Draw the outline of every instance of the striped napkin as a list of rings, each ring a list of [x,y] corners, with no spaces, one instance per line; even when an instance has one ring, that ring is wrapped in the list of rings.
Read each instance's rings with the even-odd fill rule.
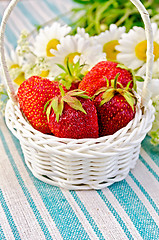
[[[103,190],[77,191],[69,191],[45,184],[35,178],[25,164],[24,157],[19,142],[6,127],[3,117],[1,115],[0,120],[0,240],[11,240],[15,239],[30,240],[39,240],[64,239],[68,240],[81,239],[85,240],[90,239],[124,240],[129,239],[159,240],[159,146],[155,147],[150,144],[150,137],[147,136],[143,142],[140,156],[135,169],[131,171],[126,179],[111,186]],[[8,51],[15,46],[20,31],[25,28],[30,31],[34,28],[34,24],[40,24],[54,16],[70,9],[73,6],[71,0],[56,0],[56,2],[51,0],[25,0],[20,2],[14,11],[7,26],[6,39],[6,47]],[[0,1],[0,17],[2,17],[3,11],[7,4],[7,1]],[[66,17],[64,21],[69,21]]]

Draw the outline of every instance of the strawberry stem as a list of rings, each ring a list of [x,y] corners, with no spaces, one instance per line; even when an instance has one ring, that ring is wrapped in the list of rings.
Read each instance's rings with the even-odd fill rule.
[[[70,76],[72,77],[72,75],[70,65],[72,63],[69,62],[69,58],[67,58],[67,62],[66,63],[68,71]]]
[[[117,81],[120,74],[121,73],[117,73],[114,80],[114,89],[117,89]]]
[[[118,78],[120,74],[119,72],[115,77],[116,78],[111,80],[111,85],[107,84],[108,86],[109,87],[104,87],[99,89],[95,94],[94,97],[102,93],[102,99],[99,106],[101,106],[106,103],[108,102],[114,97],[115,93],[117,93],[123,96],[132,108],[134,112],[134,106],[136,99],[136,98],[131,89],[129,89],[129,87],[132,81],[129,81],[126,87],[124,88],[122,84],[119,82],[117,82]],[[117,87],[117,83],[120,87],[118,89]]]
[[[62,85],[59,84],[59,88],[61,93],[61,96],[64,97],[65,95],[65,93],[63,89]]]

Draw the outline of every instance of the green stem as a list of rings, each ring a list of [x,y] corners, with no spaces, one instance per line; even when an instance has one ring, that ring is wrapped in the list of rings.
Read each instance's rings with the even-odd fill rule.
[[[116,23],[117,26],[120,26],[129,16],[135,12],[134,10],[130,10],[128,9],[123,16],[123,17],[120,18]]]
[[[88,32],[93,28],[94,24],[95,23],[91,23],[91,25],[90,23],[88,27],[86,27],[85,31]]]
[[[97,33],[99,34],[100,32],[100,25],[102,17],[102,15],[114,1],[115,0],[111,0],[106,3],[103,3],[105,4],[101,7],[99,4],[97,7],[96,15],[95,20],[95,28]]]
[[[95,18],[94,17],[96,13],[96,9],[98,5],[99,4],[95,3],[91,6],[93,7],[89,6],[87,12],[86,11],[87,16],[88,26],[91,24],[92,26],[92,22],[94,26]]]
[[[7,92],[0,92],[0,95],[4,95],[8,96]]]

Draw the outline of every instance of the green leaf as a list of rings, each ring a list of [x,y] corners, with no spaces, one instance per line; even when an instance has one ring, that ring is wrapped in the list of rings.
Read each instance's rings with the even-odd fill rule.
[[[98,89],[94,95],[95,96],[99,95],[101,93],[106,91],[107,89],[107,87],[103,87],[99,89]]]
[[[51,101],[53,100],[51,99],[45,104],[43,114],[46,110],[46,109],[48,106],[50,102]]]
[[[80,61],[78,60],[74,65],[74,70],[76,73],[81,66],[80,65]]]
[[[124,69],[129,71],[130,69],[123,64],[118,64],[117,67],[123,69]]]
[[[134,70],[130,69],[129,68],[129,72],[132,74],[133,82],[133,88],[136,92],[137,90],[136,80],[135,71]]]
[[[80,64],[79,60],[78,62],[74,64],[75,63],[70,63],[68,58],[67,57],[66,66],[65,68],[63,65],[59,64],[57,64],[64,72],[55,77],[55,80],[61,83],[69,90],[72,84],[72,83],[76,82],[75,83],[80,81],[82,80],[84,76],[81,72],[82,70],[84,65],[80,65]]]
[[[67,63],[66,64],[69,75],[72,76],[72,74],[70,68],[69,58],[67,58]]]
[[[59,82],[61,82],[61,84],[65,86],[67,90],[69,90],[72,84],[72,81],[64,79],[63,79]]]
[[[116,83],[122,88],[123,88],[123,86],[120,82]]]
[[[56,97],[52,100],[51,105],[52,109],[53,108],[55,115],[58,111],[58,99],[59,101],[58,97]]]
[[[125,93],[121,94],[126,100],[131,107],[132,107],[133,111],[134,111],[135,98],[134,98],[127,92],[123,92]]]
[[[107,89],[109,86],[109,80],[105,77],[104,77],[107,83]]]
[[[135,74],[135,72],[131,69],[122,64],[118,64],[117,67],[121,67],[119,68],[124,69],[130,72],[132,76],[133,82],[133,89],[136,91],[137,90],[136,81],[137,80]],[[128,89],[127,86],[126,89]],[[130,83],[131,83],[131,82],[130,81]],[[130,84],[129,85],[130,87]]]
[[[75,66],[75,64],[74,63],[68,62],[71,75],[72,77],[74,72]]]
[[[129,81],[125,89],[128,90],[132,81]]]
[[[58,117],[56,116],[57,123],[59,120],[59,116],[61,116],[63,112],[64,106],[63,100],[61,99],[59,99],[58,106]]]
[[[144,78],[143,78],[140,76],[135,76],[136,80],[136,81],[140,82],[144,82]]]
[[[86,93],[86,91],[83,91],[79,89],[74,89],[76,90],[73,90],[67,93],[67,95],[74,97],[74,96],[77,97],[81,97],[86,99],[90,99],[90,97],[84,93]]]
[[[83,107],[82,106],[81,102],[75,97],[68,96],[64,96],[66,97],[63,97],[63,101],[64,101],[71,107],[76,110],[78,110],[86,114],[87,114]]]
[[[59,88],[61,92],[62,97],[65,96],[65,93],[63,89],[62,85],[59,84]]]
[[[92,98],[85,94],[78,94],[80,95],[76,95],[78,96],[85,99],[90,99]]]
[[[53,107],[54,114],[55,112],[57,123],[59,121],[59,117],[62,115],[63,109],[64,105],[63,107],[64,103],[63,105],[63,100],[58,97],[56,97],[52,100],[51,105],[52,109]]]
[[[123,90],[125,89],[121,89],[119,88],[118,87],[117,92],[122,95],[125,91]]]
[[[48,122],[49,122],[49,118],[51,111],[51,107],[52,107],[50,102],[50,105],[47,107],[46,114]]]
[[[35,24],[36,29],[39,33],[39,31],[42,27],[42,25],[39,25]]]
[[[103,99],[100,104],[101,107],[104,103],[105,103],[110,101],[113,97],[114,95],[114,91],[115,93],[114,89],[110,89],[110,91],[108,90],[103,93],[102,98]]]
[[[114,80],[114,87],[116,90],[117,86],[117,81],[120,74],[121,73],[117,73]]]
[[[64,71],[67,72],[66,68],[61,64],[56,63],[56,65]]]

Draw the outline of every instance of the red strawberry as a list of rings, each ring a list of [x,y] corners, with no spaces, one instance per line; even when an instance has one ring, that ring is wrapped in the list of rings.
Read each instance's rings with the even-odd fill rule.
[[[44,78],[37,76],[32,76],[21,84],[18,90],[18,94],[17,94],[19,102],[20,107],[23,112],[30,123],[35,129],[43,133],[51,133],[51,132],[48,126],[46,114],[44,111],[44,107],[47,101],[54,97],[55,96],[60,93],[59,87],[59,83],[57,82],[53,82],[45,78]]]
[[[93,102],[85,95],[81,91],[77,90],[74,90],[69,92],[61,97],[55,97],[50,103],[47,108],[47,113],[49,125],[50,128],[52,133],[56,136],[62,138],[71,138],[75,139],[88,138],[96,138],[99,136],[98,131],[98,125],[97,112]]]
[[[129,81],[130,82],[131,80],[131,83],[129,87],[132,88],[133,86],[133,76],[131,72],[124,67],[115,62],[107,61],[101,61],[92,68],[84,77],[82,81],[81,81],[79,85],[79,89],[86,91],[89,96],[93,96],[96,92],[96,91],[102,87],[106,87],[107,86],[107,82],[106,79],[110,80],[109,81],[110,84],[111,82],[111,80],[115,78],[116,75],[120,73],[119,77],[118,78],[118,82],[122,84],[124,88],[125,87],[126,87]]]
[[[115,133],[115,132],[124,127],[134,118],[135,112],[135,101],[136,99],[132,92],[129,92],[127,88],[117,88],[113,86],[114,87],[104,88],[100,89],[97,93],[97,95],[94,100],[95,105],[97,110],[99,127],[99,134],[100,136],[111,135]],[[114,85],[116,85],[117,77],[115,82],[114,80]]]

